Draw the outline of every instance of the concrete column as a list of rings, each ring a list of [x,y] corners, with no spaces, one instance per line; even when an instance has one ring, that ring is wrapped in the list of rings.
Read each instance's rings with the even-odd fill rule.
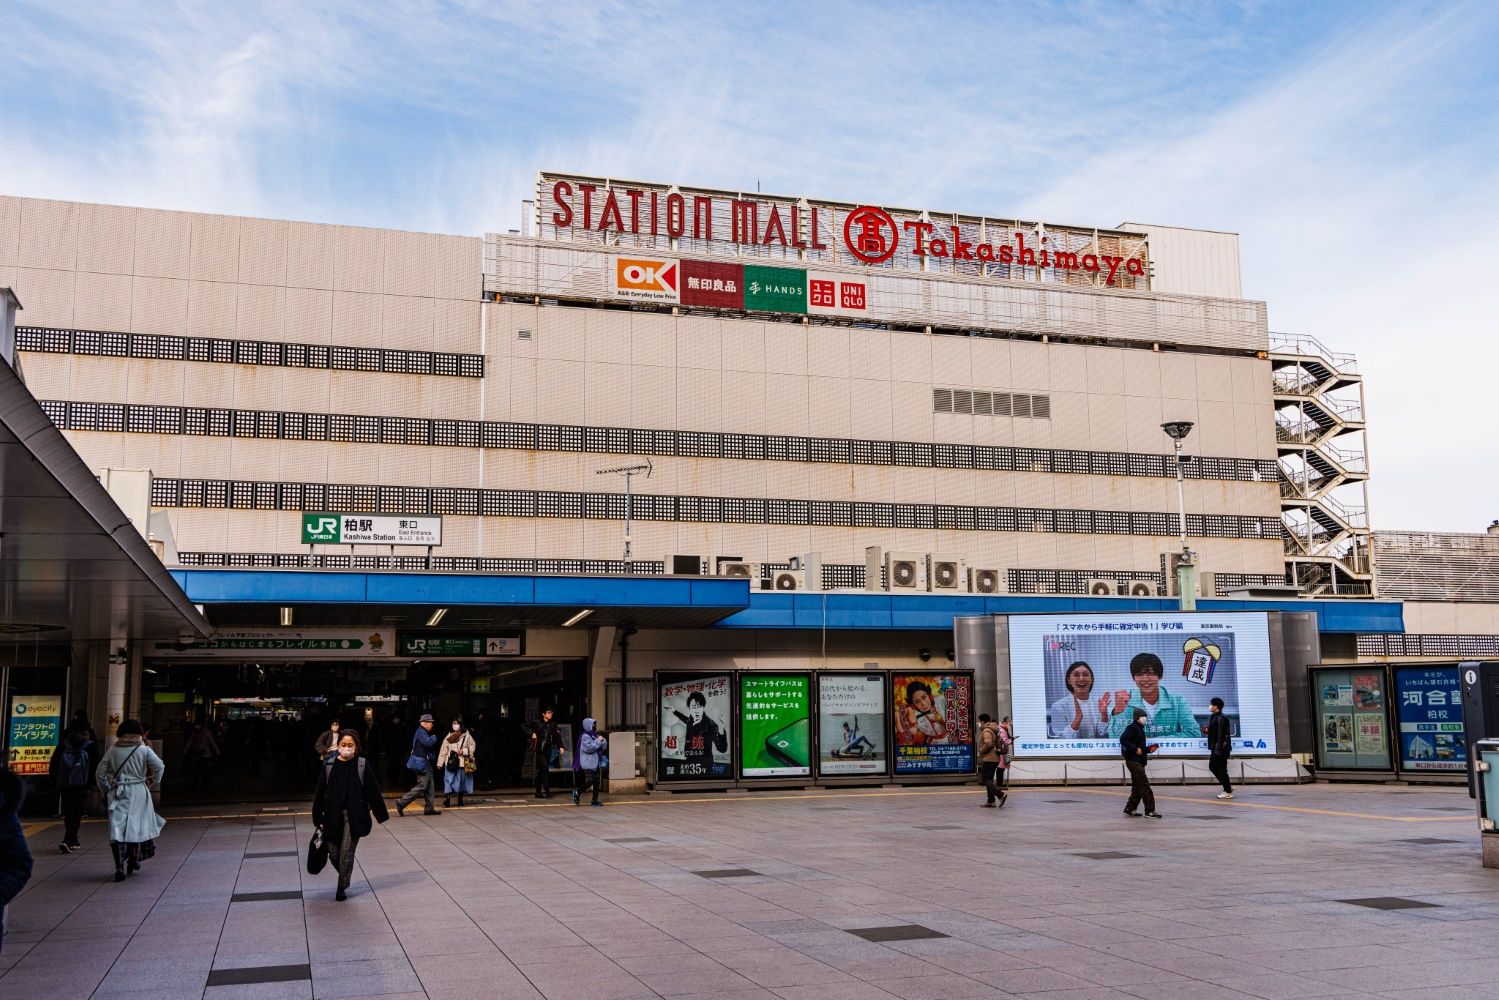
[[[126,703],[130,666],[128,640],[122,636],[111,638],[107,649],[108,669],[106,712],[101,737],[112,738],[113,734],[122,721],[127,718]]]

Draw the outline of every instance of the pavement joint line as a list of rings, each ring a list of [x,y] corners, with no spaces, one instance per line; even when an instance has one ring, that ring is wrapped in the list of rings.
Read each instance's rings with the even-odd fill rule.
[[[1337,817],[1411,823],[1468,822],[1470,816],[1396,816],[1249,802],[1239,800],[1227,801],[1157,793],[1156,798],[1162,801],[1185,802],[1200,806],[1255,809]],[[686,798],[680,796],[615,800],[608,805],[616,809],[629,806],[726,803],[779,800],[815,800],[819,796],[802,793],[779,794],[759,794],[744,796],[715,795]],[[839,792],[840,799],[923,796],[972,796],[981,792],[981,785],[959,789],[915,789],[895,791]],[[559,803],[547,802],[537,803],[464,806],[462,812],[481,811],[567,809],[574,808],[569,800]],[[179,820],[228,820],[257,818],[260,813],[227,813],[223,814],[179,814],[169,817]],[[1068,793],[1100,795],[1127,798],[1128,791],[1068,786]],[[310,816],[310,810],[281,812],[280,816]]]

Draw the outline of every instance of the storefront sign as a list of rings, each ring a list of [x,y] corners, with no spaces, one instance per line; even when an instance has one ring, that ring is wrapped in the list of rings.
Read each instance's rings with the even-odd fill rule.
[[[683,260],[681,264],[682,280],[681,301],[682,305],[735,309],[745,309],[744,278],[744,268],[738,264],[723,263],[695,260]]]
[[[1118,757],[1119,738],[1138,707],[1147,711],[1146,734],[1168,756],[1207,756],[1208,748],[1203,732],[1214,696],[1224,700],[1236,755],[1273,755],[1276,751],[1267,617],[1261,613],[1173,613],[1167,614],[1023,615],[1010,617],[1010,653],[1017,757]]]
[[[409,657],[468,657],[517,656],[523,654],[523,634],[519,632],[507,633],[498,635],[413,634],[402,632],[399,637],[399,655]]]
[[[60,740],[61,696],[28,695],[16,695],[11,700],[9,717],[8,762],[10,770],[17,774],[48,774],[52,755]]]
[[[819,718],[818,775],[832,777],[885,774],[890,765],[886,739],[885,678],[883,674],[854,675],[850,674],[820,673],[818,677]]]
[[[1398,707],[1400,766],[1402,770],[1466,772],[1467,762],[1459,668],[1455,665],[1436,667],[1396,667],[1395,672],[1395,689]]]
[[[611,271],[612,293],[615,298],[664,303],[680,302],[680,262],[673,259],[631,255],[615,257]]]
[[[748,310],[806,314],[808,310],[807,287],[807,272],[802,269],[768,267],[745,265],[744,270],[744,307]]]
[[[253,660],[266,659],[311,659],[388,657],[395,653],[394,632],[384,629],[364,630],[266,629],[218,631],[212,639],[189,642],[156,641],[149,644],[145,652],[146,658],[232,658]]]
[[[810,775],[811,737],[810,708],[810,677],[806,674],[784,674],[744,672],[739,675],[740,681],[741,756],[740,775],[745,778]]]
[[[808,274],[808,311],[815,315],[834,315],[864,317],[868,316],[868,282],[858,277],[827,272],[813,272]]]
[[[918,774],[971,773],[975,766],[973,747],[972,675],[967,674],[894,674],[892,678],[892,702],[894,718],[895,774]]]
[[[377,544],[427,546],[442,545],[442,516],[420,515],[380,515],[325,512],[303,512],[301,519],[303,544]]]
[[[661,717],[658,757],[658,781],[726,780],[732,778],[731,739],[732,701],[731,674],[692,675],[666,674],[658,676],[658,701]]]

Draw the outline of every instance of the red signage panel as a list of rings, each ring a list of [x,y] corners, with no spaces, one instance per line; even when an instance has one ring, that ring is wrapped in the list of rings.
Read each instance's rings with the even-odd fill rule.
[[[681,265],[681,301],[682,305],[740,309],[744,309],[744,282],[742,265],[693,260],[682,260]]]

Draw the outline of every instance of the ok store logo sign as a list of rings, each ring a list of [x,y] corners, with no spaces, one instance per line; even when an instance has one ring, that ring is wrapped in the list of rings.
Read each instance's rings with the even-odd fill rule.
[[[679,290],[680,262],[673,259],[619,256],[615,258],[613,272],[613,292],[615,297],[637,300],[675,303],[680,301]]]

